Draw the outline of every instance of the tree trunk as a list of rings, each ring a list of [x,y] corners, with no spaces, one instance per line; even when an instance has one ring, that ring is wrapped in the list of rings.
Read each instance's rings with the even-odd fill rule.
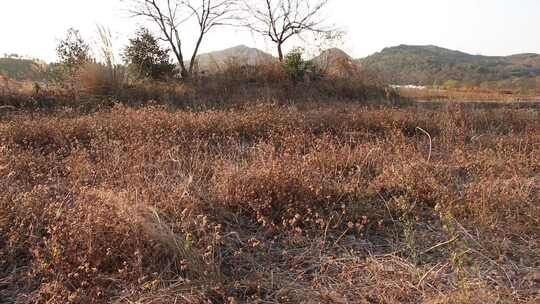
[[[177,59],[179,63],[180,69],[180,74],[183,80],[189,78],[190,74],[183,61],[183,56],[179,55],[181,56],[177,56]]]
[[[192,75],[193,73],[194,66],[196,61],[197,54],[204,36],[204,32],[202,30],[201,33],[197,41],[196,46],[192,55],[190,62],[189,70],[189,74]]]
[[[190,78],[190,74],[188,70],[184,67],[181,67],[181,73],[182,79],[186,79]]]
[[[282,43],[278,43],[277,47],[278,49],[278,57],[280,62],[283,62],[284,58],[284,57],[282,49]]]
[[[169,41],[171,45],[172,49],[176,56],[180,66],[182,79],[187,79],[191,77],[190,73],[186,68],[182,51],[182,44],[177,30],[174,30],[174,32],[176,40],[176,44],[173,42],[172,37]]]

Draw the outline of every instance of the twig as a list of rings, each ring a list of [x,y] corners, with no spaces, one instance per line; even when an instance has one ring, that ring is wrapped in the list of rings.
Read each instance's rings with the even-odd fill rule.
[[[16,110],[17,108],[13,106],[9,105],[3,105],[5,106],[0,106],[0,110],[5,109]]]
[[[421,278],[417,284],[417,287],[421,287],[421,285],[426,278],[432,273],[434,272],[432,271],[440,265],[440,263],[438,263],[426,272]],[[448,265],[448,263],[447,262],[446,264],[439,268],[439,270],[435,273],[441,272],[439,271]]]
[[[435,245],[427,249],[420,253],[420,255],[423,255],[435,249],[452,243],[458,239],[458,238],[456,235],[455,237],[449,240]]]
[[[427,162],[430,162],[431,157],[432,153],[432,138],[430,134],[426,131],[423,129],[419,127],[416,127],[417,130],[419,130],[428,136],[429,140],[429,153],[428,157]]]

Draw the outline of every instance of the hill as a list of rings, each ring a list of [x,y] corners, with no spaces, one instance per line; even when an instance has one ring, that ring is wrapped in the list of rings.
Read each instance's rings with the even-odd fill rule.
[[[201,73],[213,73],[224,69],[227,65],[232,64],[248,65],[252,66],[264,64],[272,62],[276,60],[273,56],[258,49],[248,47],[244,45],[240,45],[238,46],[218,51],[202,54],[197,57],[197,70]]]
[[[235,47],[213,52],[202,54],[197,57],[197,65],[196,69],[202,74],[213,73],[224,70],[229,64],[235,64],[245,66],[254,66],[276,62],[277,58],[259,49],[248,47],[244,45],[240,45]],[[317,56],[310,60],[316,68],[328,74],[335,75],[342,74],[357,68],[357,64],[353,58],[342,50],[337,48],[333,48],[323,51]]]
[[[47,64],[37,60],[21,58],[22,57],[4,57],[0,59],[0,75],[13,79],[18,80],[29,80],[36,81],[41,80],[45,77],[45,73],[47,69]]]
[[[337,48],[330,48],[332,49],[325,50],[319,55],[310,60],[315,67],[327,74],[334,75],[342,76],[343,74],[356,69],[357,66],[353,58],[346,53],[342,50]]]
[[[359,60],[358,63],[365,68],[377,70],[387,79],[396,84],[434,85],[451,84],[465,86],[465,85],[480,86],[522,86],[527,85],[535,87],[537,83],[535,78],[540,76],[540,54],[521,54],[509,56],[490,56],[474,55],[430,45],[426,46],[417,46],[401,45],[396,47],[385,48],[380,52]]]

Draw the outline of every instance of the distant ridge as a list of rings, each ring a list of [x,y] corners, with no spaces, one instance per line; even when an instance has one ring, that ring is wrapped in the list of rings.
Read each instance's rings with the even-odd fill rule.
[[[30,59],[18,57],[2,57],[0,60],[0,76],[2,76],[16,80],[28,80],[37,81],[45,79],[45,73],[47,69],[47,65],[45,62],[34,59]]]
[[[228,64],[234,63],[242,65],[249,65],[253,66],[270,63],[276,60],[273,56],[258,49],[249,47],[244,45],[239,45],[234,47],[218,51],[202,54],[200,54],[197,58],[196,66],[199,73],[212,73],[220,71],[226,68]]]
[[[197,55],[196,68],[198,72],[203,74],[208,73],[213,73],[224,70],[231,63],[242,65],[246,65],[253,66],[277,62],[277,58],[261,50],[243,45],[233,47],[222,50]],[[332,48],[323,51],[317,56],[311,59],[311,62],[319,69],[331,74],[335,74],[347,67],[356,69],[357,65],[353,58],[342,50],[337,48]]]
[[[519,54],[508,56],[492,56],[472,55],[464,52],[447,49],[431,45],[424,46],[404,45],[399,46],[386,48],[379,52],[357,61],[361,67],[379,71],[387,79],[395,84],[405,84],[426,85],[441,84],[450,81],[478,86],[483,85],[506,86],[511,84],[505,82],[520,82],[522,86],[527,81],[533,81],[540,76],[540,54]],[[528,83],[529,86],[534,87],[535,83]]]

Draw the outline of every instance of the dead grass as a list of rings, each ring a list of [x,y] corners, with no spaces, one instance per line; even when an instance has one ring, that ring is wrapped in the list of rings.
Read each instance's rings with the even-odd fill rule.
[[[14,112],[0,120],[0,297],[5,302],[32,303],[463,303],[534,303],[539,299],[540,277],[540,113],[532,109],[474,109],[459,105],[436,110],[418,108],[370,108],[349,102],[304,102],[286,106],[260,100],[232,109],[198,111],[182,110],[170,111],[159,105],[136,109],[120,105],[89,114],[68,110],[52,112]],[[419,127],[432,137],[432,149],[427,135]]]
[[[401,95],[417,100],[426,101],[434,101],[473,102],[521,102],[540,101],[540,96],[519,94],[514,92],[508,91],[484,90],[459,90],[425,89],[408,89],[399,89]]]

